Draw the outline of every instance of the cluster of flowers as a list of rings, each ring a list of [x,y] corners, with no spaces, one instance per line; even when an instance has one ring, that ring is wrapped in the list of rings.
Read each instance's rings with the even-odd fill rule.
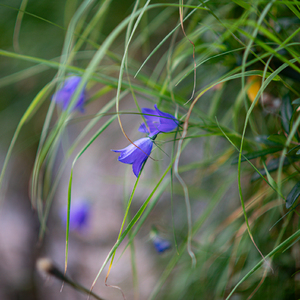
[[[156,109],[143,108],[142,112],[147,123],[142,123],[138,130],[143,133],[147,133],[149,137],[142,138],[134,142],[134,143],[123,149],[117,150],[112,150],[112,151],[121,153],[118,159],[121,163],[132,164],[133,172],[137,178],[143,166],[151,153],[154,141],[158,134],[171,132],[179,126],[179,122],[173,115],[160,111],[155,104],[154,107]],[[82,78],[74,75],[67,78],[61,88],[53,95],[52,100],[56,102],[65,111],[68,107],[73,95],[77,88]],[[85,89],[83,89],[80,94],[73,109],[79,109],[82,113],[84,111],[85,95]]]
[[[147,124],[142,123],[138,129],[140,132],[148,134],[148,137],[142,138],[125,148],[120,150],[112,150],[112,151],[121,153],[118,159],[121,163],[132,164],[133,172],[137,178],[144,164],[148,158],[152,150],[153,144],[158,134],[171,132],[178,127],[179,122],[173,115],[160,111],[155,104],[153,109],[145,108],[141,109]],[[70,230],[76,231],[80,231],[88,227],[91,210],[91,203],[85,200],[81,200],[72,204],[70,214]],[[52,97],[52,101],[55,101],[63,110],[67,109],[74,94],[82,78],[74,75],[67,78],[64,82],[61,87]],[[160,236],[156,228],[152,228],[150,235],[152,241],[157,252],[161,253],[171,248],[171,243]],[[79,95],[74,108],[82,112],[84,111],[85,97],[85,87]],[[67,208],[63,209],[61,217],[64,226],[66,226],[67,218]]]
[[[133,173],[137,178],[146,161],[150,155],[153,145],[154,141],[158,134],[170,132],[177,128],[180,122],[173,116],[171,114],[165,113],[159,110],[155,104],[154,106],[155,110],[147,108],[142,108],[142,114],[144,115],[146,122],[141,124],[138,130],[141,132],[148,134],[148,137],[142,138],[136,141],[132,144],[123,149],[117,150],[112,150],[112,151],[121,153],[118,159],[121,163],[132,164]]]
[[[78,199],[72,203],[70,213],[70,220],[69,227],[70,231],[75,232],[82,235],[86,235],[91,226],[91,221],[93,208],[91,202],[85,199]],[[163,237],[155,226],[152,226],[150,233],[150,239],[152,242],[155,249],[159,254],[163,253],[168,250],[172,248],[171,242],[167,239]],[[67,223],[67,207],[63,207],[60,212],[60,215],[63,227],[65,228]]]

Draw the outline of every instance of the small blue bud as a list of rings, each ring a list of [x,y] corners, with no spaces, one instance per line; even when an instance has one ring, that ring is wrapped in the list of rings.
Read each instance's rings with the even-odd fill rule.
[[[158,236],[157,237],[153,239],[153,243],[155,248],[158,253],[162,253],[171,248],[171,243],[167,240],[163,239]]]
[[[156,250],[158,253],[162,253],[171,248],[171,242],[165,239],[160,236],[158,231],[156,227],[154,226],[153,226],[150,232],[150,237]]]
[[[84,200],[82,201],[77,201],[71,204],[70,217],[70,223],[69,225],[70,231],[80,231],[88,227],[90,218],[91,210],[91,205],[88,201]],[[62,219],[64,226],[66,226],[67,220],[67,207],[63,210]]]

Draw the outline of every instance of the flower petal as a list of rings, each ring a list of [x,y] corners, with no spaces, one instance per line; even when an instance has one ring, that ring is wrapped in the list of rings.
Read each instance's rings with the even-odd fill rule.
[[[123,149],[119,150],[111,150],[115,152],[119,152],[121,153],[119,157],[118,158],[119,161],[125,163],[131,164],[133,163],[135,159],[134,155],[132,155],[136,148],[133,144],[130,144],[130,145]]]
[[[154,106],[155,110],[147,108],[142,108],[142,113],[143,113],[147,123],[149,130],[146,130],[146,128],[145,124],[142,124],[139,129],[140,132],[144,132],[149,134],[150,138],[151,137],[160,133],[166,133],[172,131],[178,127],[179,123],[179,121],[172,115],[168,113],[165,113],[159,110],[155,104]]]
[[[161,237],[158,236],[154,238],[153,241],[154,246],[157,252],[162,253],[171,248],[171,243],[167,240],[161,238]]]
[[[142,114],[144,115],[145,119],[149,120],[153,120],[153,122],[155,118],[156,120],[159,115],[157,111],[152,109],[146,108],[142,108]]]
[[[79,231],[87,227],[89,223],[91,211],[91,204],[86,200],[81,200],[79,201],[75,201],[75,202],[71,204],[70,218],[70,222],[69,226],[70,230],[75,230]],[[67,220],[67,207],[65,207],[62,211],[61,215],[62,219],[63,225],[66,226]]]
[[[146,147],[142,149],[142,148],[140,149],[144,150],[144,153],[138,149],[139,150],[139,154],[132,166],[133,172],[137,178],[139,174],[143,165],[143,164],[148,158],[151,152],[153,144],[152,140],[149,141],[152,143],[147,144],[147,149]]]
[[[138,177],[141,170],[142,166],[145,160],[146,162],[147,158],[147,156],[145,159],[140,159],[135,161],[132,165],[132,169],[135,176]]]
[[[146,126],[145,123],[142,123],[139,128],[138,131],[142,132],[143,133],[148,133],[149,135],[149,131]]]
[[[159,110],[155,103],[154,107],[160,117],[161,115],[160,122],[159,131],[164,133],[169,132],[173,130],[178,127],[179,123],[177,119],[172,115],[168,113],[165,113]]]
[[[121,153],[118,159],[120,162],[128,164],[132,164],[133,172],[137,178],[139,174],[143,164],[146,161],[150,154],[153,146],[153,142],[150,138],[146,137],[147,138],[143,138],[136,141],[132,144],[123,149],[119,150],[112,150],[112,151]]]
[[[152,136],[158,133],[159,133],[160,119],[160,118],[156,110],[151,109],[147,108],[142,108],[142,113],[143,113],[146,120],[149,131],[145,133],[149,133],[151,137]]]

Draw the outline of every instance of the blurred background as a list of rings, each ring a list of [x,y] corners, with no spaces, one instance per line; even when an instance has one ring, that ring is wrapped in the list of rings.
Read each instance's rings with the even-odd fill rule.
[[[103,263],[117,240],[128,202],[136,181],[131,166],[118,162],[118,154],[110,150],[126,148],[130,143],[124,135],[117,120],[117,102],[124,131],[133,142],[145,136],[138,129],[143,120],[139,109],[158,104],[159,108],[183,121],[188,120],[188,132],[183,132],[183,122],[177,132],[159,135],[136,188],[125,227],[148,199],[149,205],[118,248],[107,284],[119,287],[128,299],[226,299],[236,287],[231,299],[299,299],[299,219],[297,209],[286,206],[286,200],[296,204],[298,189],[292,190],[299,179],[298,151],[299,61],[299,3],[251,1],[189,1],[185,3],[172,1],[62,0],[0,0],[0,160],[2,168],[0,210],[0,300],[38,299],[87,299],[87,295],[76,290],[43,270],[38,270],[36,264],[39,258],[47,256],[62,273],[65,267],[66,221],[70,175],[73,169],[71,213],[67,276],[90,290]],[[54,93],[61,88],[64,79],[71,75],[86,77],[84,111],[64,111],[51,100]],[[93,291],[104,299],[124,299],[119,289],[105,286],[108,263],[97,280]],[[237,154],[243,139],[243,152],[261,173],[244,161],[240,169],[237,164]],[[181,141],[179,172],[171,168]],[[243,212],[246,212],[253,239],[249,237]],[[90,140],[103,125],[105,130],[90,144]],[[195,266],[188,252],[190,246],[197,260]],[[74,158],[86,147],[85,151],[73,166]],[[238,174],[241,169],[241,190],[238,189]],[[268,258],[264,261],[257,248]]]
[[[40,222],[35,208],[31,206],[30,193],[30,180],[42,128],[51,99],[49,95],[34,117],[23,126],[9,162],[2,188],[0,216],[0,255],[1,259],[0,274],[0,299],[86,299],[87,295],[81,293],[65,285],[61,292],[62,281],[36,270],[36,262],[39,257],[49,257],[62,271],[64,267],[65,250],[67,191],[71,159],[62,177],[50,213],[44,238],[39,239]],[[0,2],[0,28],[1,34],[0,49],[18,55],[14,57],[0,56],[1,82],[0,120],[2,128],[0,148],[2,164],[17,126],[27,108],[40,90],[55,76],[57,69],[40,64],[38,59],[59,62],[68,25],[82,1],[9,1]],[[72,279],[84,285],[89,289],[109,251],[116,241],[124,214],[123,193],[129,194],[134,177],[129,167],[118,166],[117,157],[110,149],[118,149],[126,147],[128,142],[123,136],[116,121],[102,140],[97,140],[78,163],[74,180],[73,197],[74,203],[88,207],[87,219],[82,227],[71,229],[68,273]],[[158,255],[150,238],[150,232],[153,225],[158,226],[171,241],[172,238],[170,200],[167,192],[157,206],[156,211],[140,233],[136,241],[139,282],[142,288],[138,292],[134,291],[129,250],[120,259],[115,261],[117,268],[112,269],[108,284],[120,285],[129,300],[139,293],[140,300],[149,296],[161,271],[160,262],[166,260],[165,254]],[[105,24],[100,30],[94,29],[95,38],[100,45],[110,33],[133,9],[135,1],[111,1],[107,11],[99,22]],[[75,116],[79,119],[69,126],[67,135],[70,140],[74,139],[84,127],[85,123],[91,119],[93,114],[111,100],[115,95],[113,91],[89,105],[83,115]],[[105,299],[123,299],[120,291],[104,286],[104,280],[107,268],[93,290]],[[126,116],[124,120],[124,126],[132,138],[139,137],[137,130],[141,118]],[[132,209],[136,211],[148,195],[152,188],[144,184],[136,196]],[[83,52],[88,53],[73,64],[84,67],[95,51],[94,47],[86,45]],[[91,6],[83,26],[87,24],[97,10],[105,1],[91,1]],[[124,31],[112,48],[118,56],[124,49]],[[120,108],[131,112],[136,109],[133,100],[127,96]],[[168,30],[168,26],[153,37],[156,41]],[[175,13],[170,19],[170,25],[176,23],[178,17]],[[90,95],[104,86],[93,86]],[[64,154],[61,147],[58,154],[58,162]],[[140,98],[141,106],[147,106],[147,102]],[[132,128],[132,119],[137,120],[135,128]],[[27,60],[28,57],[36,58],[33,62]],[[142,59],[142,53],[140,49],[137,55]],[[117,252],[120,256],[124,246]],[[124,179],[127,183],[125,192]]]

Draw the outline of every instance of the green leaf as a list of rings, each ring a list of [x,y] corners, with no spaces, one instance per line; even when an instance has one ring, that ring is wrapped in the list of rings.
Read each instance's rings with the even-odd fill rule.
[[[298,99],[293,100],[292,104],[296,105],[300,105],[300,98],[296,98]]]
[[[252,152],[242,155],[241,162],[242,162],[267,155],[271,153],[274,153],[282,150],[282,147],[278,147],[276,148],[271,148],[263,150],[256,151]],[[239,156],[238,158],[238,156],[234,158],[231,164],[233,165],[238,163]]]
[[[267,165],[267,170],[269,173],[273,172],[277,170],[279,166],[279,158],[278,158],[271,160]],[[251,178],[251,182],[258,180],[261,176],[262,175],[265,176],[266,174],[265,168],[257,170],[261,173],[261,175],[257,172],[253,174]],[[292,162],[290,159],[286,158],[285,159],[283,165],[284,166],[290,165]]]
[[[289,156],[293,156],[297,155],[296,156],[300,154],[300,145],[296,146],[289,150],[286,155]]]
[[[283,97],[282,102],[281,108],[281,112],[282,120],[281,118],[283,128],[286,133],[289,133],[290,131],[290,121],[292,117],[293,113],[293,109],[291,104],[291,100],[288,94]]]
[[[247,273],[235,286],[225,300],[229,300],[233,293],[236,291],[237,287],[247,280],[250,276],[251,275],[262,266],[263,266],[263,263],[265,263],[266,259],[267,258],[271,257],[276,254],[277,254],[292,243],[296,238],[300,236],[300,230],[297,230],[297,231],[284,241],[276,247],[270,252]]]
[[[289,209],[294,203],[298,198],[300,195],[300,180],[292,189],[288,195],[286,199],[286,208]]]
[[[270,174],[267,168],[267,167],[263,161],[263,163],[264,169],[267,176],[268,181],[271,187],[272,185],[273,189],[277,190],[278,188],[277,184]]]
[[[251,9],[251,5],[242,0],[232,0],[233,2],[247,10],[250,10]]]
[[[286,137],[283,135],[273,134],[275,135],[270,135],[268,138],[268,140],[277,144],[283,145],[284,146],[286,142]]]
[[[290,121],[290,125],[289,129],[290,127],[292,131],[293,129],[293,128],[295,120],[297,120],[298,114],[299,114],[297,110],[299,108],[295,109],[294,110]],[[300,139],[300,138],[297,130],[296,129],[294,136],[297,142],[298,141],[299,143]]]
[[[255,141],[266,146],[274,147],[272,146],[278,147],[278,143],[278,142],[276,142],[269,140],[269,137],[271,136],[265,135],[260,135],[256,137],[255,136]],[[279,143],[279,144],[283,144],[281,143]]]

